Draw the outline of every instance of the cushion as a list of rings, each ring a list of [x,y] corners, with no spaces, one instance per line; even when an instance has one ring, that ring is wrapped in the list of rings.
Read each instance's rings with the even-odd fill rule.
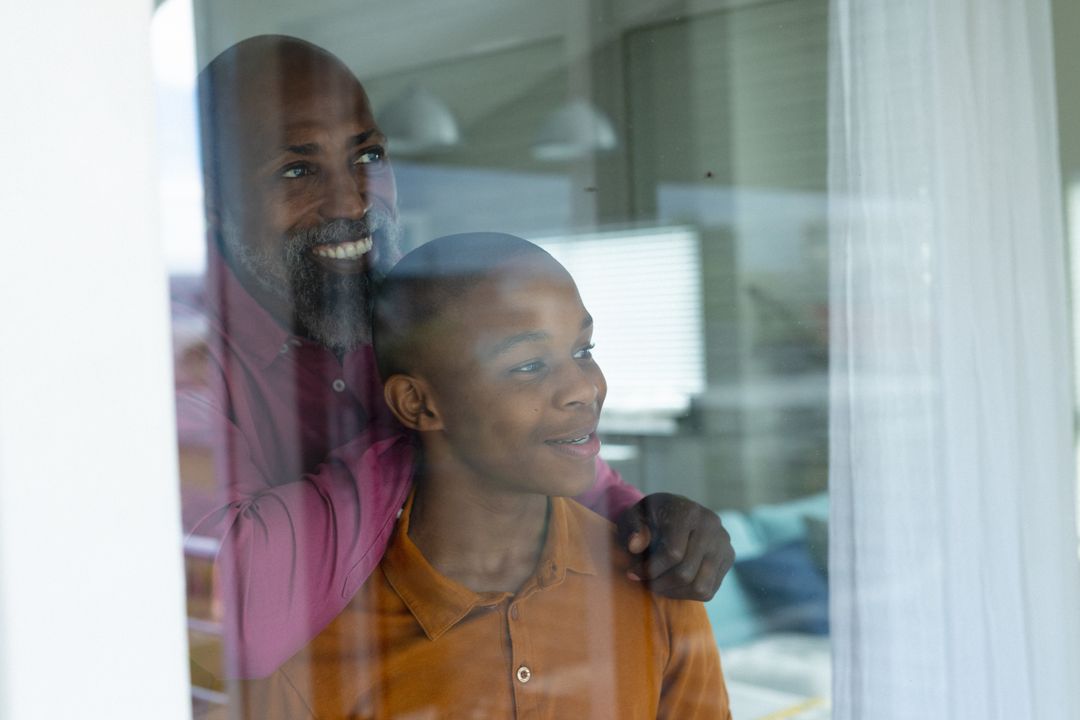
[[[749,518],[745,513],[734,510],[725,510],[718,513],[725,530],[729,533],[737,558],[749,558],[764,552],[768,545],[765,539],[760,534],[759,528]]]
[[[765,623],[759,615],[754,602],[735,573],[729,572],[715,596],[706,603],[706,609],[718,645],[725,648],[743,644],[761,635],[766,630]],[[721,520],[731,539],[737,558],[755,557],[765,551],[765,544],[757,535],[757,530],[744,513],[733,510],[719,512]]]
[[[734,571],[742,586],[753,601],[768,630],[772,632],[788,631],[824,635],[829,633],[828,610],[828,586],[824,575],[816,566],[805,540],[796,540],[779,545],[755,557],[736,561]]]
[[[805,517],[814,517],[827,520],[829,511],[829,500],[827,492],[813,495],[781,503],[756,506],[749,514],[750,521],[754,524],[758,535],[769,547],[805,537],[806,532]]]
[[[756,604],[734,572],[730,572],[724,579],[721,586],[712,599],[704,604],[718,647],[725,648],[739,646],[763,635],[767,630],[766,621],[759,616]]]

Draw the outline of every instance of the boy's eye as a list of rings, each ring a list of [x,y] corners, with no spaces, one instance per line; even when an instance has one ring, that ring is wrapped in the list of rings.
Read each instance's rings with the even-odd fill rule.
[[[353,165],[365,165],[378,163],[385,159],[385,151],[381,146],[376,146],[362,151],[353,161]]]
[[[313,174],[313,171],[311,167],[305,164],[299,164],[286,167],[279,176],[285,179],[295,179]]]
[[[534,360],[515,367],[511,369],[510,373],[531,374],[541,371],[544,367],[544,363],[538,360]]]
[[[573,356],[576,359],[588,359],[592,358],[592,351],[595,347],[595,343],[589,343],[589,344],[579,349]]]

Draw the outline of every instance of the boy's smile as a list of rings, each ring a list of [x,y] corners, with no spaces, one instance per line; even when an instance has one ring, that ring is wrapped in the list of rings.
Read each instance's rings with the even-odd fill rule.
[[[599,449],[599,442],[594,429],[583,435],[572,439],[556,439],[545,441],[550,445],[572,457],[591,457],[596,455]]]
[[[571,496],[587,491],[595,477],[595,459],[601,446],[595,431],[606,392],[606,381],[591,355],[592,317],[586,312],[571,277],[555,261],[531,259],[524,265],[516,264],[499,270],[470,289],[448,310],[446,327],[438,333],[441,349],[430,352],[423,363],[443,425],[440,434],[457,473],[477,482],[488,491]]]

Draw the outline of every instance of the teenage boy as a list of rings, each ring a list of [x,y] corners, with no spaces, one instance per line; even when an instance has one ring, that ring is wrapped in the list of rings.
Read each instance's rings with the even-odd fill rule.
[[[591,353],[593,324],[568,273],[546,252],[514,236],[485,233],[443,237],[414,250],[392,271],[379,292],[375,310],[375,352],[389,409],[417,438],[388,440],[383,453],[413,454],[414,490],[404,506],[382,563],[339,616],[271,677],[245,685],[245,715],[260,718],[466,717],[471,718],[731,718],[718,653],[702,604],[657,596],[625,576],[630,561],[611,524],[570,499],[591,487],[600,444],[595,431],[606,392],[605,380]]]

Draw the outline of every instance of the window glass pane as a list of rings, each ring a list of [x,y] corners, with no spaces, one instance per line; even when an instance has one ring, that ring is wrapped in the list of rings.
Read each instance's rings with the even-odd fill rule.
[[[613,521],[640,493],[684,495],[721,519],[739,559],[713,598],[671,603],[659,591],[643,595],[663,613],[688,614],[687,638],[709,622],[703,655],[718,647],[725,685],[689,702],[709,712],[728,705],[736,718],[829,718],[828,551],[828,324],[826,160],[828,2],[823,0],[663,5],[643,2],[424,2],[194,3],[166,0],[157,16],[165,231],[171,260],[192,677],[196,715],[218,713],[229,703],[256,718],[268,706],[395,707],[399,684],[356,684],[401,659],[400,638],[380,644],[366,601],[377,591],[404,605],[425,633],[468,645],[474,615],[435,634],[392,578],[405,561],[382,551],[402,547],[392,520],[408,496],[411,459],[369,453],[397,446],[366,337],[342,326],[366,327],[366,306],[341,297],[371,290],[348,279],[303,298],[309,278],[363,275],[378,256],[387,267],[395,219],[404,253],[451,233],[506,232],[540,245],[570,272],[594,324],[595,356],[609,387],[598,430],[610,495],[582,501]],[[637,642],[641,688],[680,680],[644,666],[666,660],[648,626],[624,614],[608,586],[586,585],[584,606],[590,662],[551,675],[552,658],[516,639],[513,622],[571,648],[584,637],[572,618],[532,618],[523,588],[548,581],[537,563],[513,595],[483,597],[507,623],[476,656],[512,656],[491,702],[600,697],[611,703],[634,701],[634,692],[610,690],[629,677],[604,649]],[[408,709],[437,712],[472,706],[448,678],[434,671]],[[262,51],[229,49],[266,32],[293,36],[325,50]],[[421,550],[435,579],[471,577],[439,553]],[[509,426],[492,422],[470,436],[513,448]],[[307,301],[342,322],[318,324],[295,309]],[[194,71],[212,94],[199,126]],[[612,550],[600,575],[621,581],[623,557]],[[290,243],[303,265],[319,269],[310,276],[288,276]],[[317,253],[359,253],[368,234],[376,250],[365,260]],[[555,541],[548,524],[539,550]],[[365,628],[348,635],[349,617]]]

